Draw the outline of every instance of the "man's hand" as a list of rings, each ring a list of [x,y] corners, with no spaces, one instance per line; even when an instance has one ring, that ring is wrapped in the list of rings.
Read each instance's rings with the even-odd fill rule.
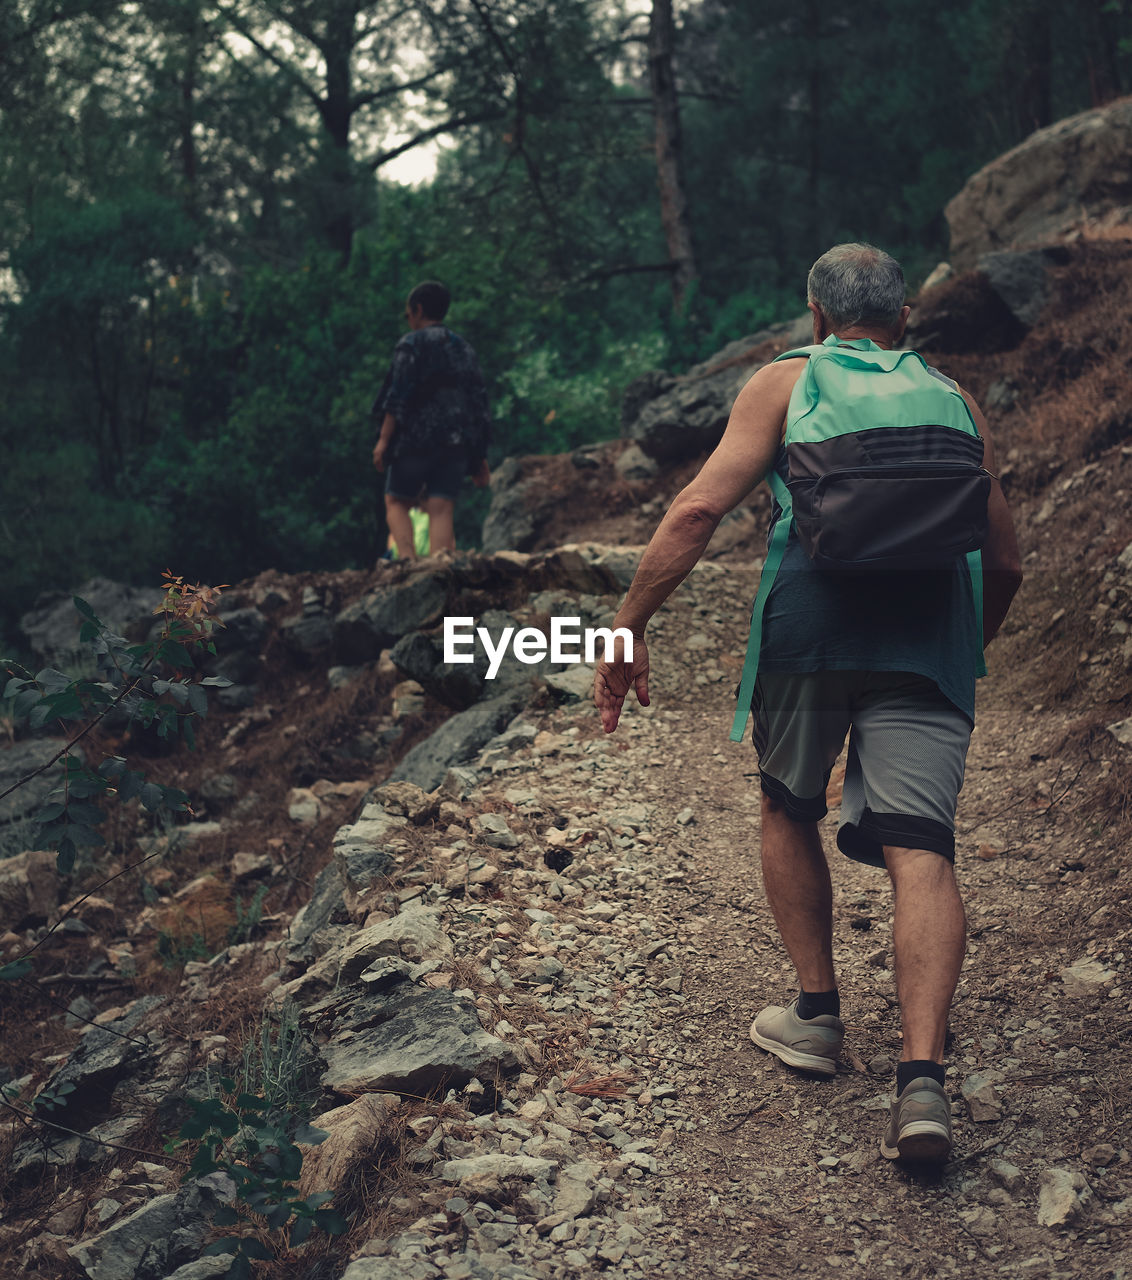
[[[387,442],[379,440],[374,447],[372,456],[374,467],[380,472],[384,471],[385,461],[385,456],[388,446]]]
[[[631,688],[635,690],[638,702],[642,707],[650,704],[648,689],[649,661],[648,649],[643,636],[634,636],[631,664],[624,659],[624,642],[617,638],[614,661],[599,663],[595,672],[594,687],[594,702],[600,714],[604,731],[610,734],[616,729],[624,702]]]
[[[490,487],[490,470],[486,457],[481,463],[478,469],[470,477],[473,484],[476,488]]]

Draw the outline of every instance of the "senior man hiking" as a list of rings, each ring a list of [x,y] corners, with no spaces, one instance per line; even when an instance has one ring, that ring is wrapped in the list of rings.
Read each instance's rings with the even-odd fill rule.
[[[646,550],[615,623],[634,635],[633,656],[597,667],[594,696],[606,733],[615,729],[629,689],[647,706],[649,658],[644,633],[649,619],[698,561],[721,518],[765,477],[776,498],[733,739],[752,715],[762,792],[762,867],[765,891],[801,988],[794,1001],[759,1012],[750,1029],[753,1042],[794,1068],[833,1076],[844,1035],[832,951],[832,883],[817,824],[826,813],[825,788],[847,734],[849,741],[837,843],[848,857],[887,869],[894,891],[893,943],[904,1045],[881,1151],[888,1158],[943,1161],[952,1149],[943,1060],[948,1014],[965,950],[965,917],[954,875],[954,817],[974,715],[974,686],[985,644],[996,634],[1021,580],[1016,538],[981,411],[969,395],[900,346],[908,316],[901,267],[869,244],[842,244],[818,258],[807,279],[814,345],[782,356],[753,375],[737,397],[723,438],[696,478],[675,499]]]

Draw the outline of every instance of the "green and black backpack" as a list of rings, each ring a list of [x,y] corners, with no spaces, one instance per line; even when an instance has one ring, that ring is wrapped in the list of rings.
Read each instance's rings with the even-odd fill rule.
[[[981,634],[981,547],[987,532],[987,504],[993,477],[982,467],[983,443],[965,400],[953,382],[929,367],[916,351],[883,349],[868,339],[848,340],[830,336],[823,344],[787,351],[776,359],[807,358],[807,367],[794,387],[788,409],[784,442],[788,477],[772,469],[767,478],[778,508],[752,614],[751,631],[731,738],[742,739],[758,666],[764,607],[793,527],[802,548],[819,571],[843,573],[940,569],[962,557],[967,557]]]

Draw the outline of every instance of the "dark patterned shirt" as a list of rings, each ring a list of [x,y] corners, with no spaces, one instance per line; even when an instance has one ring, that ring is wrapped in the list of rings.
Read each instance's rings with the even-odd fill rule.
[[[490,433],[490,415],[485,384],[474,350],[468,342],[443,325],[436,324],[406,334],[397,342],[388,376],[373,410],[379,424],[386,413],[392,414],[397,423],[390,450],[392,460],[431,455],[438,451],[461,450],[466,454],[469,473],[477,469],[486,454]]]

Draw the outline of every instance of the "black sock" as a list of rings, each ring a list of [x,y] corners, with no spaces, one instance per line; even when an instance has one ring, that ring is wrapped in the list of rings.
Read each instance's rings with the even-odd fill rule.
[[[945,1082],[945,1069],[943,1065],[930,1060],[913,1060],[896,1064],[896,1089],[898,1097],[911,1081],[917,1078],[926,1077],[933,1079],[942,1087]]]
[[[840,1002],[838,990],[814,993],[801,990],[796,1007],[796,1013],[799,1018],[809,1020],[824,1015],[840,1016]]]

